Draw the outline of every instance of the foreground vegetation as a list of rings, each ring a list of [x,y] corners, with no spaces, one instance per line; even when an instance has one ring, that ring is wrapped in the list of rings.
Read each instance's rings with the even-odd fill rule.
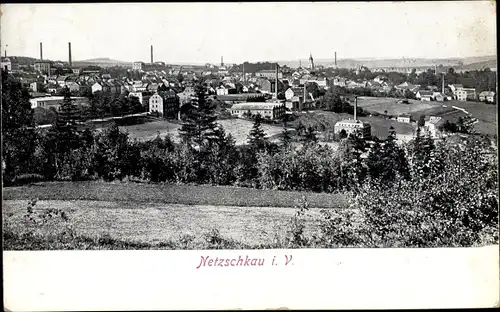
[[[39,200],[32,208],[35,218],[51,210],[57,210],[63,212],[66,220],[55,215],[44,224],[39,223],[35,224],[27,217],[28,200],[9,200],[4,202],[3,213],[7,225],[3,228],[11,229],[11,233],[23,234],[30,231],[41,240],[45,240],[51,237],[57,242],[57,238],[70,228],[78,236],[93,238],[108,237],[121,241],[136,242],[147,245],[157,245],[163,242],[176,241],[182,238],[192,237],[192,246],[203,246],[205,235],[216,229],[220,236],[237,242],[242,245],[255,246],[269,244],[283,238],[286,234],[288,222],[293,217],[295,212],[294,208],[217,206],[213,205],[188,205],[152,203],[101,201],[87,201]],[[317,217],[320,217],[320,209],[311,209],[309,218],[304,221],[307,235],[315,235],[319,230]]]
[[[445,213],[436,213],[427,205],[412,208],[408,207],[398,210],[389,204],[388,213],[381,212],[380,203],[364,206],[364,201],[371,196],[370,192],[379,190],[367,190],[366,194],[357,197],[353,202],[356,209],[346,209],[334,210],[325,209],[312,211],[305,197],[295,204],[295,213],[284,214],[276,219],[277,225],[271,233],[265,233],[265,240],[258,239],[259,231],[265,232],[266,224],[271,221],[268,215],[255,218],[256,211],[241,221],[256,224],[257,229],[249,230],[245,225],[243,233],[235,233],[234,229],[239,227],[229,223],[222,229],[216,224],[207,223],[202,229],[192,232],[187,228],[200,226],[200,217],[191,212],[196,208],[183,207],[184,214],[196,219],[183,218],[186,225],[170,235],[159,239],[153,237],[149,232],[154,231],[153,236],[158,236],[156,229],[163,231],[165,227],[162,220],[169,222],[182,216],[166,207],[163,216],[157,215],[148,220],[143,217],[146,207],[124,207],[120,205],[112,210],[105,211],[101,203],[93,212],[88,208],[78,217],[74,209],[80,203],[73,203],[63,207],[55,203],[39,204],[34,200],[23,204],[23,215],[15,217],[13,212],[4,209],[3,228],[3,250],[110,250],[165,249],[169,250],[210,249],[252,249],[297,248],[382,247],[449,247],[480,246],[498,244],[498,228],[494,221],[486,225],[480,222],[488,219],[488,213],[483,211],[474,214],[484,214],[470,224],[466,224],[463,220],[471,220],[467,213],[462,217],[454,216],[457,223],[452,223]],[[82,218],[88,218],[97,230],[93,233],[81,228]],[[211,213],[224,218],[228,212],[218,205],[211,209]],[[117,222],[125,222],[123,231],[133,232],[133,235],[124,236],[122,232],[117,232]],[[128,220],[120,221],[121,216],[125,213],[129,215]],[[420,196],[416,201],[425,202]],[[274,215],[277,210],[269,210]],[[103,226],[103,222],[113,222]],[[385,221],[390,217],[391,223]],[[388,202],[383,202],[385,208]],[[462,206],[458,210],[466,208]]]
[[[85,191],[64,188],[42,192],[36,187],[14,189],[10,196],[36,196],[51,199],[50,191],[65,199],[97,199],[102,196],[118,201],[132,201],[137,198],[147,202],[158,198],[164,201],[173,200],[191,204],[195,202],[240,205],[262,205],[260,195],[271,199],[271,205],[291,205],[286,193],[274,193],[265,191],[293,191],[338,194],[343,192],[349,200],[349,209],[336,211],[325,209],[321,217],[314,216],[320,223],[320,234],[306,235],[304,218],[310,204],[320,205],[321,197],[299,203],[296,215],[288,226],[290,234],[281,246],[302,247],[423,247],[470,246],[498,240],[498,179],[497,150],[488,139],[484,141],[472,136],[457,136],[438,141],[421,135],[418,128],[414,141],[398,146],[393,130],[385,140],[367,141],[355,134],[341,140],[337,149],[319,145],[315,130],[310,126],[299,134],[300,146],[296,147],[288,130],[284,128],[280,144],[269,142],[258,116],[248,135],[249,146],[239,147],[219,123],[203,86],[197,86],[197,101],[185,115],[180,131],[181,142],[177,144],[169,137],[143,142],[130,142],[126,133],[122,133],[116,125],[100,133],[76,130],[73,104],[66,96],[56,124],[44,134],[33,129],[32,111],[24,90],[8,78],[2,87],[3,185],[20,185],[36,181],[135,181],[186,185],[146,191],[138,187],[136,191],[123,190],[115,195],[105,186]],[[22,232],[31,228],[27,225],[13,228],[5,233],[13,246],[25,237],[39,243],[40,235],[58,241],[55,233]],[[232,186],[266,190],[259,193],[240,188],[203,189],[207,186]],[[195,188],[190,185],[206,185]]]

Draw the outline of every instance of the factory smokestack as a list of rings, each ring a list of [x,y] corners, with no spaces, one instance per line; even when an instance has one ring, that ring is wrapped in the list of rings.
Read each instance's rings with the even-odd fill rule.
[[[306,87],[307,83],[308,82],[304,83],[303,90],[303,102],[305,103],[307,100],[307,91]]]
[[[154,62],[153,53],[153,46],[152,44],[150,48],[151,50],[151,64],[155,63]]]
[[[71,68],[72,64],[72,57],[71,46],[71,42],[68,42],[69,56],[69,65]]]
[[[277,62],[276,65],[276,71],[275,84],[275,88],[276,100],[278,100],[278,68],[279,66]]]
[[[443,73],[442,80],[442,93],[444,97],[445,89],[445,84],[444,80],[445,76]]]
[[[357,119],[357,103],[358,99],[356,95],[355,97],[354,110],[354,121],[358,120]]]
[[[243,65],[243,74],[242,72],[243,76],[242,79],[243,77],[243,82],[246,82],[245,71],[245,70],[244,61],[242,67]]]
[[[334,52],[334,64],[336,68],[337,66],[337,52]]]
[[[40,60],[43,60],[43,49],[42,42],[40,42]]]

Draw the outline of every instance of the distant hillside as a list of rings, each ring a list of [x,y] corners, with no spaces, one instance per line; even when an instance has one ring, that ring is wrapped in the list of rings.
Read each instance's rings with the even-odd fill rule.
[[[34,65],[37,59],[29,57],[19,56],[8,56],[8,58],[13,59],[18,61],[19,65],[23,66],[28,65]]]
[[[117,60],[113,60],[108,58],[96,58],[94,59],[83,60],[77,61],[73,61],[73,66],[97,66],[105,68],[108,67],[118,66],[122,66],[131,67],[133,63],[131,62],[126,62]]]
[[[392,67],[431,67],[437,65],[449,66],[452,67],[465,66],[477,64],[473,66],[483,66],[479,63],[491,64],[495,64],[495,65],[489,67],[496,67],[496,63],[496,56],[483,56],[479,57],[453,58],[431,59],[421,58],[379,59],[371,58],[349,59],[337,59],[337,66],[344,68],[355,68],[362,65],[369,68]],[[309,59],[299,59],[301,60],[285,61],[278,61],[279,64],[295,68],[301,63],[303,67],[309,67]],[[329,67],[334,65],[334,59],[333,57],[329,59],[315,59],[314,61],[315,65],[321,65]]]
[[[466,70],[470,71],[477,70],[481,70],[487,68],[497,68],[497,61],[495,60],[488,60],[490,61],[485,61],[468,64],[463,66],[459,66],[454,69],[459,70]]]

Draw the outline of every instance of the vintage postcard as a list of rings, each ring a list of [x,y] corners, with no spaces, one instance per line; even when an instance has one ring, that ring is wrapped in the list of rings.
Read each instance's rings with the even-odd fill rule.
[[[2,207],[4,307],[10,311],[131,310],[206,309],[324,309],[463,308],[499,306],[499,239],[496,3],[492,1],[401,2],[131,3],[1,4]]]

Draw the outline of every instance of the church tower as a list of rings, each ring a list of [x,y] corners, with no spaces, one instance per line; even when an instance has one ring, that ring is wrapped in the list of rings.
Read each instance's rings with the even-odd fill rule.
[[[313,71],[314,67],[314,63],[313,58],[311,52],[310,54],[309,60],[310,62],[310,69],[312,69]]]

